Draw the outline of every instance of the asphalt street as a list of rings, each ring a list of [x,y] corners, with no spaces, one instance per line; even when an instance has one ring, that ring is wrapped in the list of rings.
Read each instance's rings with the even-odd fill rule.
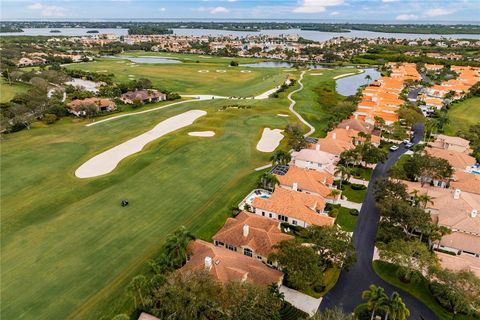
[[[353,312],[354,308],[358,305],[365,302],[361,297],[362,292],[367,289],[372,284],[383,287],[388,294],[397,291],[402,297],[411,313],[410,319],[427,320],[433,320],[437,318],[434,313],[421,302],[412,296],[395,287],[385,282],[379,277],[375,273],[372,266],[372,260],[377,229],[379,221],[379,213],[375,206],[375,201],[373,195],[373,190],[375,182],[378,178],[386,176],[389,168],[394,165],[401,155],[408,150],[402,144],[398,150],[394,152],[390,152],[388,159],[382,164],[378,164],[373,172],[371,181],[359,217],[353,236],[353,241],[357,254],[357,263],[347,271],[342,271],[339,279],[335,286],[324,298],[320,306],[320,311],[328,308],[339,307],[346,312]],[[423,136],[423,125],[415,125],[413,129],[415,133],[413,141],[415,144],[419,142]]]

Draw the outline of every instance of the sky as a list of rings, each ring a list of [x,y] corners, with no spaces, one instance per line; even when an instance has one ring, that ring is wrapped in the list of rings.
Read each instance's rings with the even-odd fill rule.
[[[309,19],[348,22],[361,21],[406,23],[415,22],[439,22],[443,21],[462,22],[480,22],[480,0],[99,0],[95,1],[89,0],[1,0],[0,13],[2,20],[90,20],[113,19],[175,19],[179,20],[198,19],[224,20],[235,19],[268,19],[279,20],[283,19],[294,20]]]

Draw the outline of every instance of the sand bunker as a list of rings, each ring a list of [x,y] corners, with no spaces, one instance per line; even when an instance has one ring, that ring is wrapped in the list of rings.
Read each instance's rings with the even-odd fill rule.
[[[284,137],[282,133],[284,131],[280,129],[276,129],[264,128],[261,139],[260,140],[257,144],[256,148],[261,152],[272,152],[277,148],[280,143],[280,142]]]
[[[312,73],[309,75],[316,76],[320,76],[324,74],[322,73]]]
[[[277,114],[277,116],[282,117],[289,117],[289,115],[287,114]]]
[[[199,73],[207,73],[210,71],[208,70],[198,70]]]
[[[217,73],[225,73],[228,71],[224,70],[216,70]]]
[[[116,146],[90,159],[79,167],[75,172],[75,175],[79,178],[88,178],[103,175],[112,172],[121,160],[131,155],[141,151],[145,145],[169,133],[192,124],[197,119],[207,114],[207,112],[200,110],[192,110],[169,118],[159,123],[152,129],[138,136]]]
[[[189,132],[188,134],[189,136],[202,137],[212,137],[216,134],[215,133],[214,131],[197,131],[195,132]]]
[[[242,70],[239,72],[244,73],[250,73],[253,71],[249,70]]]
[[[350,73],[339,75],[332,78],[336,80],[337,79],[339,79],[345,77],[359,74],[365,71],[363,71],[363,70],[359,72],[356,72]]]

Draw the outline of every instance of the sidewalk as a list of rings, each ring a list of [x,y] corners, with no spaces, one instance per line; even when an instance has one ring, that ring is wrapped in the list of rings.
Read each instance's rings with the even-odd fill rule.
[[[340,199],[336,202],[339,204],[343,207],[345,207],[351,209],[356,209],[359,211],[361,210],[362,204],[363,203],[358,203],[346,200]]]
[[[286,287],[282,285],[278,290],[284,294],[285,300],[290,303],[296,308],[301,310],[309,314],[309,316],[313,316],[317,311],[320,305],[322,298],[317,299],[305,294],[290,288]]]

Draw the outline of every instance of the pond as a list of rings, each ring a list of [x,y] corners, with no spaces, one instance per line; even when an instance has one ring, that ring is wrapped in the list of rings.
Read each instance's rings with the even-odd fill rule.
[[[167,58],[151,57],[139,57],[119,56],[104,56],[105,58],[122,59],[126,59],[134,63],[145,64],[174,64],[181,63],[181,61],[174,59]]]
[[[380,72],[373,68],[366,68],[362,73],[337,79],[336,82],[336,90],[340,95],[346,96],[355,95],[357,91],[360,86],[365,85],[381,77]],[[372,78],[369,80],[365,78],[368,75]]]

